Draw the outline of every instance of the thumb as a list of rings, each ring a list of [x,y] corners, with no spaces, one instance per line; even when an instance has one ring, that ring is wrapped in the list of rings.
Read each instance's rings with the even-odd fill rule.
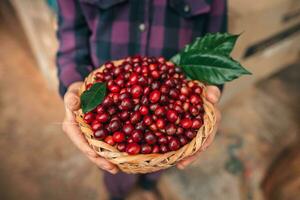
[[[66,108],[72,111],[75,111],[79,109],[80,105],[80,99],[78,95],[72,92],[69,92],[65,94],[64,100]]]
[[[80,107],[80,99],[78,94],[79,88],[81,84],[81,82],[77,82],[71,85],[70,86],[64,97],[64,102],[66,109],[69,109],[71,111],[75,111],[79,109]]]
[[[215,104],[219,102],[221,94],[221,92],[219,88],[215,86],[211,85],[207,86],[206,94],[206,98],[212,103]]]

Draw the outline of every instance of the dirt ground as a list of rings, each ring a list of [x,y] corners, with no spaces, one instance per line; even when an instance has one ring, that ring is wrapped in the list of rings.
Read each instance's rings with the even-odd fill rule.
[[[56,91],[48,89],[45,81],[41,75],[24,40],[0,26],[0,113],[1,118],[0,125],[0,200],[37,199],[51,200],[68,199],[79,200],[84,199],[106,199],[106,193],[101,180],[101,172],[94,166],[76,149],[62,132],[61,127],[61,122],[63,118],[63,108],[62,101]],[[299,88],[299,65],[295,65],[263,81],[247,91],[245,91],[223,108],[223,120],[219,135],[214,144],[198,161],[185,171],[180,171],[173,169],[167,172],[160,184],[160,189],[168,199],[243,199],[242,196],[250,196],[254,199],[261,199],[260,183],[269,165],[280,151],[296,140],[299,134],[299,101],[300,97]]]

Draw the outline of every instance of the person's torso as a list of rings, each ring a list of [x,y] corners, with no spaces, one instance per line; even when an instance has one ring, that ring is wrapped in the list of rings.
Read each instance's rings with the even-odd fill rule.
[[[195,37],[200,36],[207,32],[208,15],[210,10],[210,6],[209,1],[201,0],[79,0],[81,8],[85,17],[91,32],[90,41],[90,48],[91,58],[94,66],[98,66],[108,60],[120,59],[129,55],[135,55],[162,56],[169,58],[176,53],[188,43],[190,43]]]

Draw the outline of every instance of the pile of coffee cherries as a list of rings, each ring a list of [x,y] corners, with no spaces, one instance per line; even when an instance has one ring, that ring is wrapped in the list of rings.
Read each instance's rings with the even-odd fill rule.
[[[103,101],[97,108],[90,112],[84,114],[84,121],[91,126],[94,133],[94,138],[103,141],[112,146],[114,146],[121,152],[126,152],[131,155],[157,153],[164,153],[177,150],[181,147],[185,145],[195,137],[199,128],[203,125],[203,114],[204,116],[203,102],[201,97],[202,89],[195,81],[187,80],[180,67],[174,66],[174,64],[166,61],[163,57],[156,58],[150,57],[133,56],[125,58],[121,64],[116,66],[111,62],[105,63],[103,71],[95,73],[95,82],[106,82],[107,86],[107,94]],[[87,84],[86,89],[88,90],[93,84]]]

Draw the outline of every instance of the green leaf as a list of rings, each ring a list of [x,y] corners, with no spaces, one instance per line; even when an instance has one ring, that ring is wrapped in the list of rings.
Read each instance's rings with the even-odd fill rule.
[[[212,34],[208,34],[203,37],[197,39],[192,43],[186,46],[183,51],[176,55],[171,58],[171,61],[178,65],[182,67],[186,75],[192,79],[199,80],[205,82],[209,84],[223,84],[228,81],[235,79],[242,75],[247,74],[251,74],[236,61],[231,58],[230,55],[234,47],[239,35],[232,35],[228,33],[216,33]]]
[[[196,38],[196,39],[193,43],[186,45],[182,52],[177,54],[170,59],[170,61],[171,61],[177,65],[181,65],[181,57],[183,53],[185,53],[189,52],[194,54],[207,53],[211,53],[216,54],[225,55],[229,56],[232,51],[237,40],[239,36],[240,35],[232,35],[228,33],[216,33],[212,34],[206,34],[205,36]]]
[[[94,84],[93,84],[91,88],[88,90],[84,91],[81,95],[81,106],[83,113],[86,113],[91,111],[97,107],[103,100],[106,94],[106,83],[102,83],[98,82]]]
[[[225,55],[229,56],[233,49],[237,39],[238,39],[239,35],[233,35],[226,33],[217,33],[213,34],[206,34],[204,37],[198,38],[191,44],[186,46],[183,52],[187,52],[193,50],[197,50],[199,54],[200,53],[211,53]]]
[[[181,57],[180,53],[179,53],[175,55],[170,59],[170,61],[179,66]]]
[[[181,66],[186,75],[195,80],[199,80],[205,82],[209,84],[217,84],[215,85],[223,84],[228,81],[235,79],[244,74],[252,74],[242,67],[238,62],[234,60],[230,57],[224,55],[207,53],[201,54],[194,54],[189,52],[185,52],[187,53],[182,54],[181,61]]]

